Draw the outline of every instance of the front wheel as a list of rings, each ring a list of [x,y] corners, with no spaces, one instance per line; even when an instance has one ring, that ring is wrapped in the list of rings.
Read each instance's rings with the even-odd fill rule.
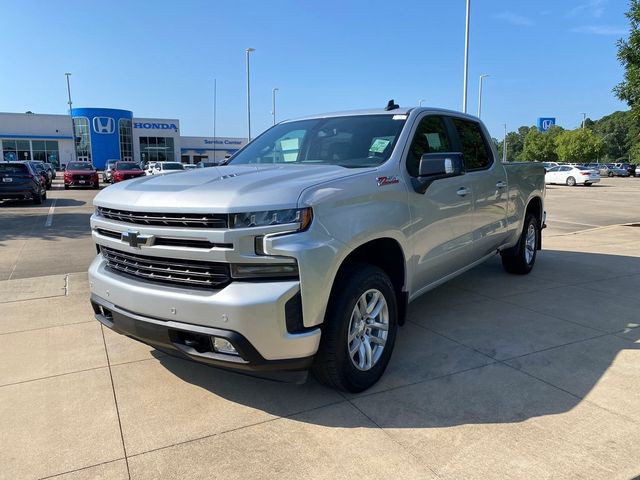
[[[354,264],[341,273],[336,281],[324,321],[320,346],[313,368],[316,379],[325,384],[346,391],[356,393],[367,389],[377,382],[384,372],[390,359],[396,337],[398,312],[395,291],[387,274],[379,268],[365,264]]]
[[[566,183],[567,185],[572,187],[576,185],[576,181],[574,177],[571,176],[567,178]]]
[[[503,267],[509,273],[522,275],[530,273],[534,266],[537,254],[537,247],[539,242],[540,226],[537,218],[533,214],[528,214],[525,218],[524,227],[519,242],[515,251],[503,252],[501,254]]]

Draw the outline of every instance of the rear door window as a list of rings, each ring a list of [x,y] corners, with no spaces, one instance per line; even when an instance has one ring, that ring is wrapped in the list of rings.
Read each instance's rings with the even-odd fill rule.
[[[452,119],[457,131],[463,155],[465,166],[467,171],[479,170],[488,168],[493,163],[492,154],[486,142],[479,124],[475,122],[454,117]]]

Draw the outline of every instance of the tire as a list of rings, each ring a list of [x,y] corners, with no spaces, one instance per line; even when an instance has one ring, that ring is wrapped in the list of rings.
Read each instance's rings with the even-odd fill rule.
[[[312,370],[318,380],[326,385],[345,391],[355,393],[363,391],[375,384],[383,374],[388,364],[394,345],[397,329],[398,312],[397,301],[393,286],[387,274],[379,268],[366,264],[354,264],[339,275],[334,286],[325,317],[319,349]],[[364,322],[359,321],[358,314],[362,311],[358,306],[363,298],[372,305],[366,305],[374,310],[382,308],[374,318],[376,325],[386,324],[388,329],[370,327],[370,317]],[[353,347],[353,355],[348,351]],[[375,301],[376,294],[381,296]],[[381,345],[380,340],[387,340]],[[372,342],[372,338],[378,339]]]
[[[591,183],[586,183],[583,185],[588,187],[594,185]]]
[[[530,273],[534,266],[537,254],[537,247],[540,234],[540,227],[538,219],[532,214],[527,214],[525,218],[524,227],[515,251],[505,252],[501,253],[503,268],[509,273],[522,275]]]
[[[43,193],[42,198],[43,201],[47,199],[47,194],[46,189]]]
[[[574,177],[570,176],[566,179],[566,182],[567,186],[572,186],[572,187],[576,185],[576,181]]]
[[[97,182],[93,185],[93,189],[99,189],[99,182]]]
[[[64,188],[66,190],[68,190],[70,188],[68,184],[67,186],[65,183]]]
[[[33,199],[33,203],[37,205],[41,205],[43,202],[43,194],[41,189],[34,195]]]
[[[614,176],[615,175],[611,172],[609,172],[608,175],[608,177],[613,178]]]

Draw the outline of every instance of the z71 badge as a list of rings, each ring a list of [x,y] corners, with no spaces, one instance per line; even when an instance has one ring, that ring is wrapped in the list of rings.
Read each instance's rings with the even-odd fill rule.
[[[387,185],[399,183],[399,180],[397,176],[379,176],[381,177],[377,177],[377,184],[379,187]]]

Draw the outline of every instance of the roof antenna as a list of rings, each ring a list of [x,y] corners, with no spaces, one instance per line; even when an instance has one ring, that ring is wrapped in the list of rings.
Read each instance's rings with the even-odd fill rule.
[[[395,103],[393,99],[390,99],[388,103],[386,107],[385,106],[385,111],[387,111],[394,110],[399,108],[399,105]]]

